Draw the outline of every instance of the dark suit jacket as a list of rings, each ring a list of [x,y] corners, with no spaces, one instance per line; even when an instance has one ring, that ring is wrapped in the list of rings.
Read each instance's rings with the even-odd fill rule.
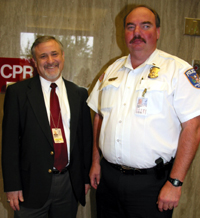
[[[4,184],[4,192],[23,190],[24,200],[23,206],[31,208],[38,208],[43,206],[48,197],[52,180],[52,173],[49,173],[49,169],[53,169],[54,157],[51,153],[53,150],[53,142],[40,82],[39,76],[17,83],[8,87],[5,95],[2,140],[2,164]],[[89,183],[89,171],[91,162],[92,140],[92,132],[90,112],[88,107],[86,101],[88,95],[86,90],[77,86],[71,82],[64,80],[66,86],[71,115],[70,128],[70,165],[69,170],[72,186],[76,197],[82,205],[85,205],[85,184]]]

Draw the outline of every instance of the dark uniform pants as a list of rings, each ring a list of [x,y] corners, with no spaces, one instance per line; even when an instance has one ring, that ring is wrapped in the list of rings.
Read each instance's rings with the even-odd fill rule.
[[[148,174],[130,175],[124,174],[119,171],[112,166],[103,158],[101,162],[101,170],[102,174],[99,186],[96,193],[97,203],[97,217],[100,218],[172,218],[172,210],[160,212],[156,203],[158,198],[159,192],[166,181],[169,173],[169,170],[165,172],[165,178],[158,180],[156,177],[155,173]]]

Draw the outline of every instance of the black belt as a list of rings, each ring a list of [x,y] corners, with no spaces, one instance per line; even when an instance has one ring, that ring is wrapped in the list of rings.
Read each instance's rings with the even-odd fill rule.
[[[156,173],[156,166],[151,168],[143,169],[134,168],[121,165],[111,163],[104,159],[109,165],[118,170],[122,173],[125,174],[132,175],[136,175],[149,174]],[[168,163],[166,163],[162,169],[164,172],[164,170],[168,170],[171,169],[172,164],[171,166],[170,162]]]
[[[58,169],[53,169],[53,172],[52,170],[53,174],[63,174],[68,171],[69,167],[68,165],[67,167],[65,167],[62,171],[56,170]]]

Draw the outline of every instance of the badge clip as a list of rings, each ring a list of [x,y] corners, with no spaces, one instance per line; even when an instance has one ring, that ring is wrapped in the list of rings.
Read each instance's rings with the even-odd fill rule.
[[[145,88],[142,94],[142,98],[143,96],[144,98],[147,91],[147,88]]]

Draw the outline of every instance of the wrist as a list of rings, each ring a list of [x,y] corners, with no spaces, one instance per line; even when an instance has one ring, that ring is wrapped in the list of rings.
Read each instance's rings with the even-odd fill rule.
[[[92,161],[92,166],[99,166],[100,165],[100,161]]]
[[[182,186],[183,184],[184,183],[179,180],[175,178],[171,178],[169,175],[168,180],[173,186],[178,187]]]

